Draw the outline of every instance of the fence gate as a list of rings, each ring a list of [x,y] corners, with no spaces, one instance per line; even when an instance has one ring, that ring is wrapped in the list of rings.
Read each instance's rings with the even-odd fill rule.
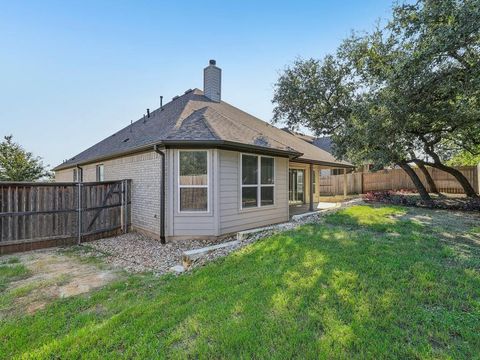
[[[127,232],[130,226],[131,190],[131,180],[120,181],[81,183],[36,183],[14,182],[0,182],[0,254],[82,242]]]

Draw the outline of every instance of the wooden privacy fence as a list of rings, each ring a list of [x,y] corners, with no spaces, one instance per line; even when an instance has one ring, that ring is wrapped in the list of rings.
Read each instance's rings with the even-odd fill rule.
[[[0,254],[68,244],[73,244],[114,235],[128,231],[131,217],[131,180],[122,180],[121,181],[80,183],[36,183],[14,182],[0,182]]]
[[[355,173],[347,174],[347,194],[364,193],[368,191],[395,190],[403,189],[414,190],[416,189],[409,176],[401,169],[390,169],[369,173]],[[438,169],[427,167],[439,191],[445,193],[462,194],[463,189],[455,178],[451,175]],[[320,177],[320,195],[338,195],[343,194],[343,187],[344,175],[329,175]],[[470,166],[464,167],[455,167],[463,173],[475,189],[479,194],[479,167]],[[424,175],[419,169],[414,169],[426,188],[430,191],[429,187]]]
[[[343,195],[344,191],[344,175],[342,174],[340,175],[324,175],[320,176],[320,195]],[[347,177],[347,194],[358,194],[362,192],[362,173],[350,173],[346,175]]]

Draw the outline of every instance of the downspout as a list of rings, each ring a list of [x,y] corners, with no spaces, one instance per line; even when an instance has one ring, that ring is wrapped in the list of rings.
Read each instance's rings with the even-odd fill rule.
[[[76,165],[77,171],[77,182],[83,182],[83,167],[82,167],[78,165]]]
[[[160,240],[161,244],[166,244],[165,233],[165,177],[165,153],[159,149],[158,145],[154,145],[154,151],[160,155],[161,159],[161,165],[160,188]]]

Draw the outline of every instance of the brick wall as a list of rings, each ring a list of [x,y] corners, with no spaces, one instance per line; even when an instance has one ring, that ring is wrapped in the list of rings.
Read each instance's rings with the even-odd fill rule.
[[[104,164],[104,175],[106,181],[128,179],[132,180],[132,226],[155,234],[159,234],[160,222],[159,216],[160,206],[160,188],[161,160],[159,155],[153,151],[143,153],[105,161],[83,166],[83,182],[89,182],[96,181],[96,165],[100,164]],[[73,181],[73,169],[59,170],[55,174],[55,181]]]

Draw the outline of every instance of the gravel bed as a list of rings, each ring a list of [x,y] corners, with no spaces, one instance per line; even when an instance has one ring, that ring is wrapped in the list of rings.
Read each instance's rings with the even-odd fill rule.
[[[169,242],[163,245],[159,241],[135,232],[120,235],[120,236],[102,239],[86,243],[85,245],[105,254],[104,261],[114,266],[133,273],[152,271],[159,274],[169,272],[170,268],[181,263],[182,253],[187,250],[190,250],[212,245],[225,241],[224,239],[206,240],[188,240]]]
[[[132,232],[124,235],[94,241],[84,244],[105,255],[102,259],[113,266],[133,273],[151,271],[160,274],[171,272],[171,267],[182,264],[182,256],[184,251],[202,248],[208,246],[235,240],[236,236],[211,240],[187,240],[168,242],[163,246],[158,240],[152,239],[139,233]],[[327,213],[337,211],[339,208],[325,210],[306,216],[294,221],[273,226],[264,231],[252,234],[235,245],[214,250],[203,256],[192,263],[190,268],[201,266],[217,258],[225,256],[234,251],[277,232],[290,230],[307,223],[316,222]],[[344,207],[360,203],[362,201],[354,200],[343,203],[341,207]]]

